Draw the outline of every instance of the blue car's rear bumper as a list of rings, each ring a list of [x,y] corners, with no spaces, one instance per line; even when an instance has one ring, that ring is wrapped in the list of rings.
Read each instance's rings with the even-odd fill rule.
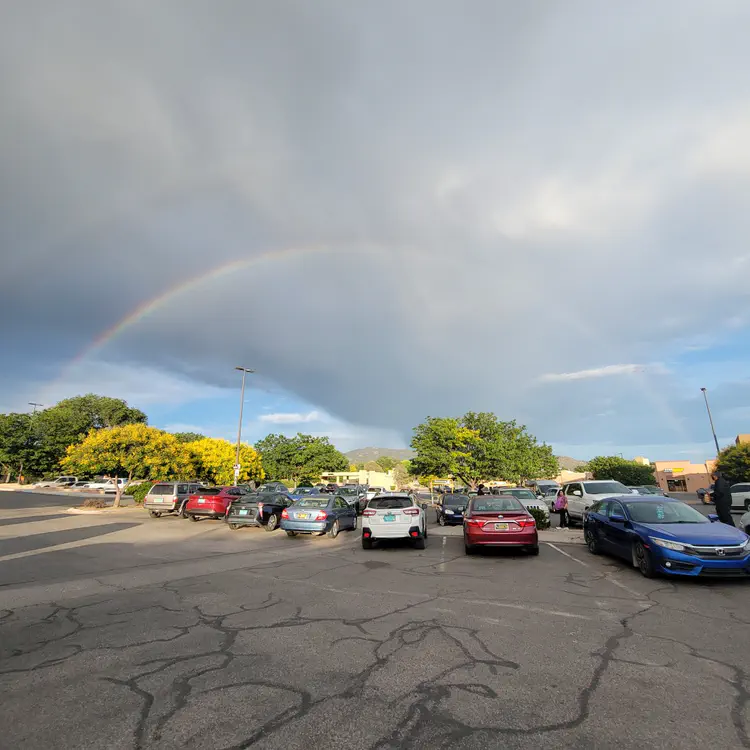
[[[281,529],[287,531],[294,531],[298,533],[318,533],[326,531],[327,527],[327,521],[305,521],[282,519],[281,522]]]
[[[738,558],[729,559],[715,558],[707,559],[685,554],[651,545],[653,560],[659,571],[665,574],[672,575],[700,577],[720,577],[735,578],[750,577],[750,553]]]

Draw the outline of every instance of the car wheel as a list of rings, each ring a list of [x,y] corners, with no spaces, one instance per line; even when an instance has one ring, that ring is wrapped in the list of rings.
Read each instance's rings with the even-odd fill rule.
[[[441,514],[439,514],[437,519],[440,526],[444,527],[445,525],[445,519],[443,515]]]
[[[533,556],[538,556],[540,551],[538,545],[533,545],[535,546],[528,547],[527,550],[528,554],[532,555]]]
[[[577,522],[569,513],[568,518],[568,526],[569,528],[573,528]]]
[[[634,563],[639,569],[643,576],[647,578],[652,578],[654,575],[654,568],[650,553],[648,551],[644,546],[640,540],[634,544],[633,553]]]
[[[425,548],[425,541],[424,537],[419,537],[415,539],[414,540],[414,548],[418,550],[424,550]]]
[[[372,539],[362,537],[362,548],[365,550],[371,550],[373,547],[373,543]]]
[[[264,528],[266,532],[272,532],[278,527],[279,523],[279,517],[275,514],[271,514],[263,528]]]
[[[745,501],[745,503],[744,507],[746,512],[750,512],[750,499],[749,499]]]
[[[427,539],[428,535],[428,529],[426,521],[426,516],[425,518],[425,522],[423,531],[423,535],[424,539]]]
[[[330,538],[334,539],[338,536],[339,530],[339,525],[338,520],[334,520],[334,521],[327,533]]]
[[[750,525],[747,525],[744,529],[745,533],[749,535],[750,537]]]
[[[150,510],[149,509],[149,513],[150,517],[155,518],[159,518],[161,515],[161,513],[156,511]]]
[[[231,530],[236,530],[240,528],[240,525],[235,523],[233,523],[228,524],[228,525]]]
[[[358,528],[358,517],[356,517],[355,516],[354,523],[351,530],[355,532]]]
[[[193,522],[197,522],[199,519],[195,515],[189,514],[186,516]]]
[[[475,547],[465,542],[465,554],[468,555],[474,555],[476,551]]]
[[[184,519],[188,517],[188,516],[185,505],[184,504],[180,510],[178,515]]]
[[[584,536],[588,549],[590,553],[596,555],[600,554],[600,550],[599,543],[595,535],[588,529],[587,529]]]
[[[291,530],[287,530],[286,532],[287,536],[291,537],[295,537],[297,536],[297,532]]]

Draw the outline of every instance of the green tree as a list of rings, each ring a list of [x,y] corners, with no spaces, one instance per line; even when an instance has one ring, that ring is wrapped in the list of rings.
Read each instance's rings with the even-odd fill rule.
[[[375,462],[380,465],[380,466],[384,472],[390,471],[392,469],[396,466],[398,462],[393,457],[387,456],[381,456],[377,458],[376,457]]]
[[[719,454],[716,466],[717,469],[722,472],[730,483],[746,482],[750,482],[750,444],[746,443],[741,443],[736,445],[732,445],[723,449]]]
[[[192,468],[188,453],[173,435],[144,424],[131,424],[123,426],[92,430],[83,441],[69,446],[61,463],[63,470],[76,474],[93,475],[99,474],[117,477],[127,476],[129,481],[133,479],[173,479],[188,478]],[[115,507],[120,505],[120,493],[118,488],[115,499]]]
[[[291,438],[282,435],[272,434],[257,443],[254,448],[260,453],[263,467],[269,479],[289,479],[296,483],[301,477],[319,477],[323,471],[347,471],[350,465],[348,459],[331,444],[327,437],[315,437],[299,433]]]
[[[219,485],[228,485],[234,482],[234,466],[236,458],[236,446],[227,440],[210,438],[203,438],[196,441],[183,444],[193,465],[193,475],[197,478]],[[240,447],[240,473],[238,479],[239,483],[262,480],[265,475],[259,455],[252,446],[242,443]]]
[[[393,469],[394,480],[398,489],[401,489],[407,486],[410,482],[412,478],[409,472],[408,465],[408,461],[405,461],[397,464]]]
[[[593,474],[594,479],[611,479],[629,486],[651,485],[655,484],[654,467],[649,465],[645,465],[617,456],[598,456],[587,462],[585,470]]]
[[[415,428],[412,444],[417,456],[411,461],[411,471],[418,476],[456,476],[468,486],[475,487],[480,480],[502,480],[519,482],[524,479],[553,477],[560,471],[550,445],[540,444],[525,428],[514,421],[502,422],[494,414],[469,412],[460,419],[431,417]]]
[[[11,413],[9,414],[0,414],[0,467],[6,482],[10,480],[12,476],[18,476],[24,472],[24,466],[29,467],[35,464],[37,446],[34,432],[32,415],[21,413]]]
[[[368,461],[363,465],[364,470],[369,471],[382,472],[383,470],[382,466],[379,462],[373,461]]]
[[[206,438],[206,436],[200,433],[192,432],[176,432],[172,433],[179,443],[190,443],[198,441]]]

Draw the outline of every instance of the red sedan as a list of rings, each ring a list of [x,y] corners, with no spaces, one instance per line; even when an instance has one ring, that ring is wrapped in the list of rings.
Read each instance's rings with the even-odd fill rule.
[[[467,555],[473,554],[478,547],[488,546],[499,547],[516,547],[524,549],[533,555],[539,555],[538,534],[535,520],[516,497],[508,495],[503,496],[478,496],[472,498],[466,510],[463,523],[465,550]]]
[[[196,494],[190,495],[185,507],[184,514],[192,521],[197,521],[203,518],[223,519],[230,504],[246,493],[244,488],[229,486],[200,488]]]

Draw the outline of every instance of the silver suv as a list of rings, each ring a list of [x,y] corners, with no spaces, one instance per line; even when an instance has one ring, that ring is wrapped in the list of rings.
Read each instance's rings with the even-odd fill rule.
[[[162,514],[175,513],[186,519],[185,507],[190,495],[196,493],[203,485],[196,482],[160,482],[153,485],[145,497],[143,506],[149,511],[149,515],[153,518],[159,518]]]

